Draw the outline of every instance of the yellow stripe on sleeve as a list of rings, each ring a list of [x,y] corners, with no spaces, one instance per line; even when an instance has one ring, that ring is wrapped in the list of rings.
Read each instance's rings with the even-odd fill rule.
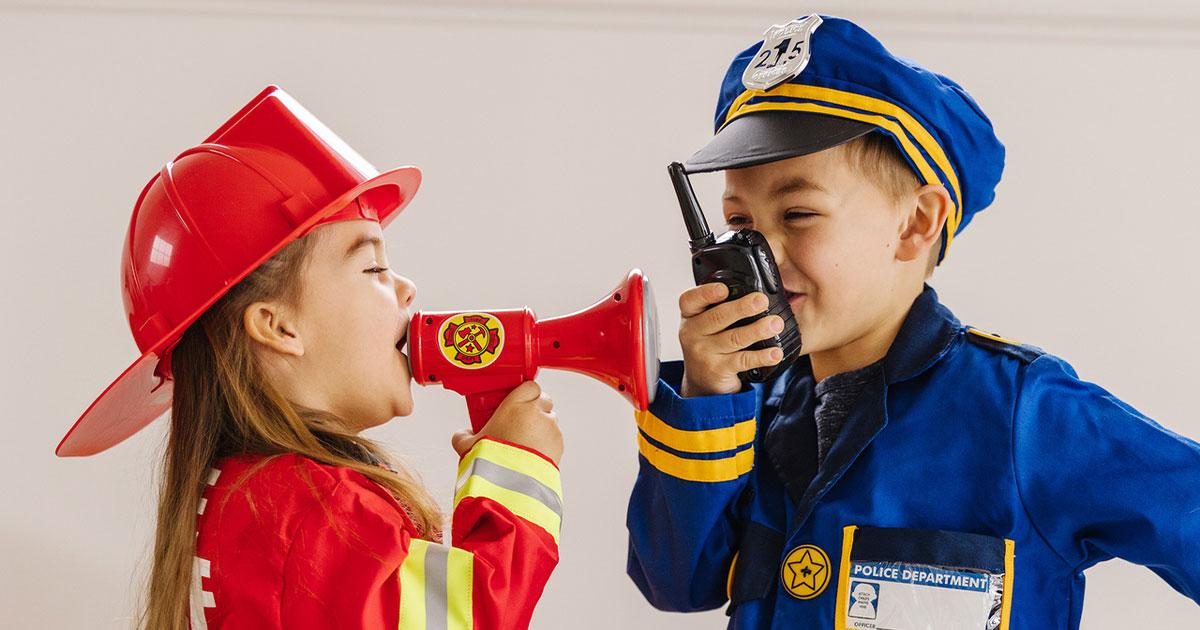
[[[706,482],[716,482],[733,480],[750,471],[753,466],[754,450],[752,446],[728,457],[707,460],[682,458],[659,448],[650,443],[639,430],[638,437],[639,451],[654,468],[673,477],[689,481]]]
[[[710,453],[734,450],[753,441],[755,437],[756,421],[752,418],[728,427],[704,430],[686,430],[678,429],[667,424],[648,410],[635,412],[638,427],[649,437],[675,450],[693,453]]]
[[[561,516],[541,501],[522,493],[502,487],[478,475],[470,475],[464,482],[453,498],[455,506],[462,500],[468,497],[487,498],[493,500],[507,508],[515,515],[544,529],[558,544],[561,525]]]
[[[458,473],[459,478],[470,468],[474,460],[480,458],[529,476],[540,482],[557,494],[561,500],[562,492],[560,471],[545,458],[521,448],[493,440],[480,440],[472,448],[459,464]]]

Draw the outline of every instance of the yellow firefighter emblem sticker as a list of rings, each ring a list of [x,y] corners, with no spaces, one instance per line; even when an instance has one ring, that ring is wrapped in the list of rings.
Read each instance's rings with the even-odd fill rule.
[[[443,355],[453,364],[462,368],[473,369],[483,368],[495,361],[503,350],[505,338],[503,326],[497,317],[487,313],[461,313],[447,319],[442,323],[438,334]]]
[[[815,545],[802,545],[793,549],[787,556],[781,566],[781,581],[784,588],[792,596],[802,600],[812,599],[824,592],[830,580],[830,561],[824,551]]]

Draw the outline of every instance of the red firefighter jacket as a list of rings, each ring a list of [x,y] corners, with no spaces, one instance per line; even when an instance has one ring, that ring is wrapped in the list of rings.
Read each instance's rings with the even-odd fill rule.
[[[199,506],[197,547],[193,570],[190,616],[191,629],[340,628],[443,629],[450,630],[527,628],[535,605],[557,561],[562,508],[559,472],[554,464],[535,451],[490,438],[479,441],[460,461],[451,526],[452,546],[421,539],[406,512],[384,488],[351,469],[324,465],[298,455],[229,457],[209,471],[208,485]]]

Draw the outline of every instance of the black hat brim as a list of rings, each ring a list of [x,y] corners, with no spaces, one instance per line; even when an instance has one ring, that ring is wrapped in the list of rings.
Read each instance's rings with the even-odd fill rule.
[[[729,122],[707,144],[683,163],[687,173],[700,173],[749,167],[817,152],[845,143],[876,129],[874,125],[844,118],[805,112],[777,111],[763,111],[743,115]]]

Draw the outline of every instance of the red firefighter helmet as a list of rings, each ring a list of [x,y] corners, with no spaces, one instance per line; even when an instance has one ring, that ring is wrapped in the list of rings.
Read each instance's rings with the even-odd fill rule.
[[[404,167],[380,173],[282,89],[270,85],[203,142],[183,152],[150,180],[136,202],[123,249],[122,280],[124,303],[132,332],[141,354],[86,410],[56,448],[57,456],[93,455],[122,441],[167,411],[173,399],[169,354],[188,326],[233,286],[279,250],[321,224],[348,219],[371,219],[385,225],[409,203],[421,181],[419,169]]]

